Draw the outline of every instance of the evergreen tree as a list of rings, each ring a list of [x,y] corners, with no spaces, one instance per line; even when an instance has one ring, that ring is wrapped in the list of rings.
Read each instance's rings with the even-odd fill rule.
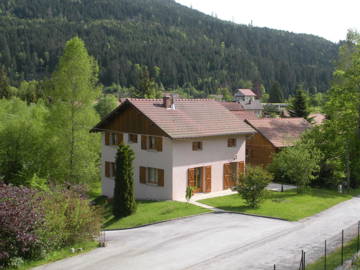
[[[292,118],[293,117],[302,117],[306,119],[308,119],[309,113],[307,106],[306,96],[303,90],[298,90],[296,93],[296,94],[290,105],[289,112]]]
[[[135,157],[133,152],[131,148],[127,145],[120,145],[117,152],[115,164],[116,169],[115,176],[114,201],[113,199],[113,213],[115,217],[123,217],[128,216],[132,214],[136,211],[136,203],[134,195],[134,176],[132,163]]]
[[[89,129],[95,125],[99,120],[98,116],[93,105],[100,92],[98,85],[98,68],[93,58],[89,56],[83,41],[76,37],[66,43],[63,56],[60,58],[58,66],[51,79],[51,88],[47,90],[50,97],[51,95],[51,115],[48,122],[50,135],[53,141],[51,143],[54,148],[53,155],[54,168],[52,177],[58,180],[76,183],[91,183],[98,179],[98,166],[97,162],[100,141],[98,136],[89,133]]]
[[[103,118],[109,114],[109,113],[115,109],[118,104],[118,102],[117,98],[113,95],[103,95],[95,106],[96,111],[97,111],[101,118]]]
[[[283,98],[284,98],[283,92],[279,83],[277,82],[273,82],[269,92],[269,102],[272,103],[279,103],[283,102]]]
[[[0,67],[0,99],[3,98],[9,98],[10,94],[10,89],[9,80],[5,70],[3,67]]]

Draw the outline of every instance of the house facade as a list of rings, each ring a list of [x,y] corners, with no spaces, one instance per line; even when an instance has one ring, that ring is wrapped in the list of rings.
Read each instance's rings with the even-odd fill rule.
[[[311,125],[303,118],[264,118],[262,119],[248,119],[245,121],[255,129],[257,133],[247,139],[246,160],[247,163],[254,166],[261,166],[265,167],[271,163],[273,159],[273,155],[285,147],[292,146],[301,136]]]
[[[256,100],[256,95],[252,90],[248,89],[238,89],[234,95],[234,101],[240,104],[241,104],[245,111],[250,111],[256,114],[257,118],[262,116],[263,107],[261,103],[257,98]]]
[[[128,144],[135,153],[135,159],[133,163],[134,170],[135,192],[137,199],[165,200],[184,200],[187,186],[192,186],[199,193],[206,193],[220,191],[234,186],[236,178],[245,169],[245,156],[246,138],[255,132],[251,127],[237,118],[230,112],[216,101],[210,100],[194,100],[174,99],[165,96],[163,100],[137,99],[128,99],[91,130],[95,132],[102,132],[102,193],[109,197],[113,197],[114,185],[115,160],[118,144]]]

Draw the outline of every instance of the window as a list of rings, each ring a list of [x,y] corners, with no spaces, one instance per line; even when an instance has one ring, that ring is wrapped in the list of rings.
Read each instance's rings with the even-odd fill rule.
[[[148,137],[149,145],[149,149],[152,150],[156,150],[155,136],[154,138],[154,136],[150,136]]]
[[[164,171],[163,169],[159,169],[147,167],[140,167],[140,183],[145,184],[156,185],[162,187],[164,186]]]
[[[111,178],[115,177],[116,169],[115,163],[113,162],[107,162],[106,160],[105,165],[105,176]]]
[[[122,143],[123,143],[123,134],[121,133],[105,132],[105,145],[118,145]]]
[[[158,184],[158,170],[154,168],[147,168],[148,175],[147,179],[147,183],[154,184]]]
[[[129,142],[133,143],[137,143],[138,142],[138,138],[137,134],[129,134]]]
[[[236,145],[236,138],[229,138],[227,143],[228,145],[228,147],[235,147]]]
[[[162,137],[148,136],[142,135],[141,138],[141,149],[144,150],[154,150],[160,152],[164,151],[163,150],[163,141]]]
[[[202,187],[202,170],[203,168],[201,167],[197,167],[199,168],[195,168],[194,175],[194,177],[195,187],[201,189]]]
[[[193,151],[198,151],[202,150],[202,142],[193,142],[192,147]]]

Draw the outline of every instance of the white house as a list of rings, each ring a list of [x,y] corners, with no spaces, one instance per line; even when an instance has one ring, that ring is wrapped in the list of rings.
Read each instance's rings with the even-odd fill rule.
[[[238,89],[234,95],[234,98],[235,102],[240,103],[243,107],[245,111],[249,111],[253,112],[258,116],[256,117],[261,117],[262,115],[263,107],[259,100],[257,98],[256,100],[256,95],[252,90],[248,89]]]
[[[178,99],[168,96],[161,99],[128,99],[124,102],[90,131],[102,133],[102,194],[113,197],[115,167],[114,162],[118,144],[122,143],[130,145],[135,154],[134,167],[136,199],[168,200],[175,200],[184,199],[187,185],[195,186],[195,192],[212,192],[227,189],[234,185],[235,176],[245,168],[245,147],[246,137],[256,132],[249,125],[239,119],[223,106],[214,100],[200,99]]]

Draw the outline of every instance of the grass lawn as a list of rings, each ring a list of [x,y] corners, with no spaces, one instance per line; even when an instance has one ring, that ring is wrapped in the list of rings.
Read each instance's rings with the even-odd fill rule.
[[[334,191],[319,189],[312,189],[303,194],[297,194],[296,190],[290,190],[282,192],[269,191],[267,199],[262,202],[259,207],[255,209],[245,206],[244,200],[237,194],[202,200],[199,202],[218,208],[230,211],[246,213],[280,218],[291,221],[296,221],[311,216],[339,203],[352,198],[352,195],[346,194],[340,194]]]
[[[27,261],[19,267],[17,268],[4,268],[7,270],[21,270],[30,269],[34,267],[53,262],[69,257],[75,256],[89,251],[98,247],[99,243],[94,241],[95,242],[86,242],[81,244],[77,244],[70,247],[64,248],[50,253],[46,255],[46,257],[40,260]],[[73,253],[72,253],[70,249],[72,247],[76,249],[77,248],[82,248],[83,250],[84,251]]]
[[[340,248],[335,251],[327,255],[326,260],[326,269],[334,269],[341,264],[341,248]],[[357,252],[357,238],[354,239],[344,246],[344,262],[347,260],[351,259],[353,255]],[[306,266],[306,270],[323,270],[324,268],[324,257],[323,257],[313,263]]]
[[[189,216],[202,213],[210,212],[212,211],[187,203],[183,202],[169,201],[138,201],[137,209],[136,213],[130,216],[124,218],[118,219],[114,218],[112,214],[112,208],[110,204],[105,204],[105,222],[103,226],[104,229],[116,229],[131,228],[137,226],[154,223],[181,217]]]

